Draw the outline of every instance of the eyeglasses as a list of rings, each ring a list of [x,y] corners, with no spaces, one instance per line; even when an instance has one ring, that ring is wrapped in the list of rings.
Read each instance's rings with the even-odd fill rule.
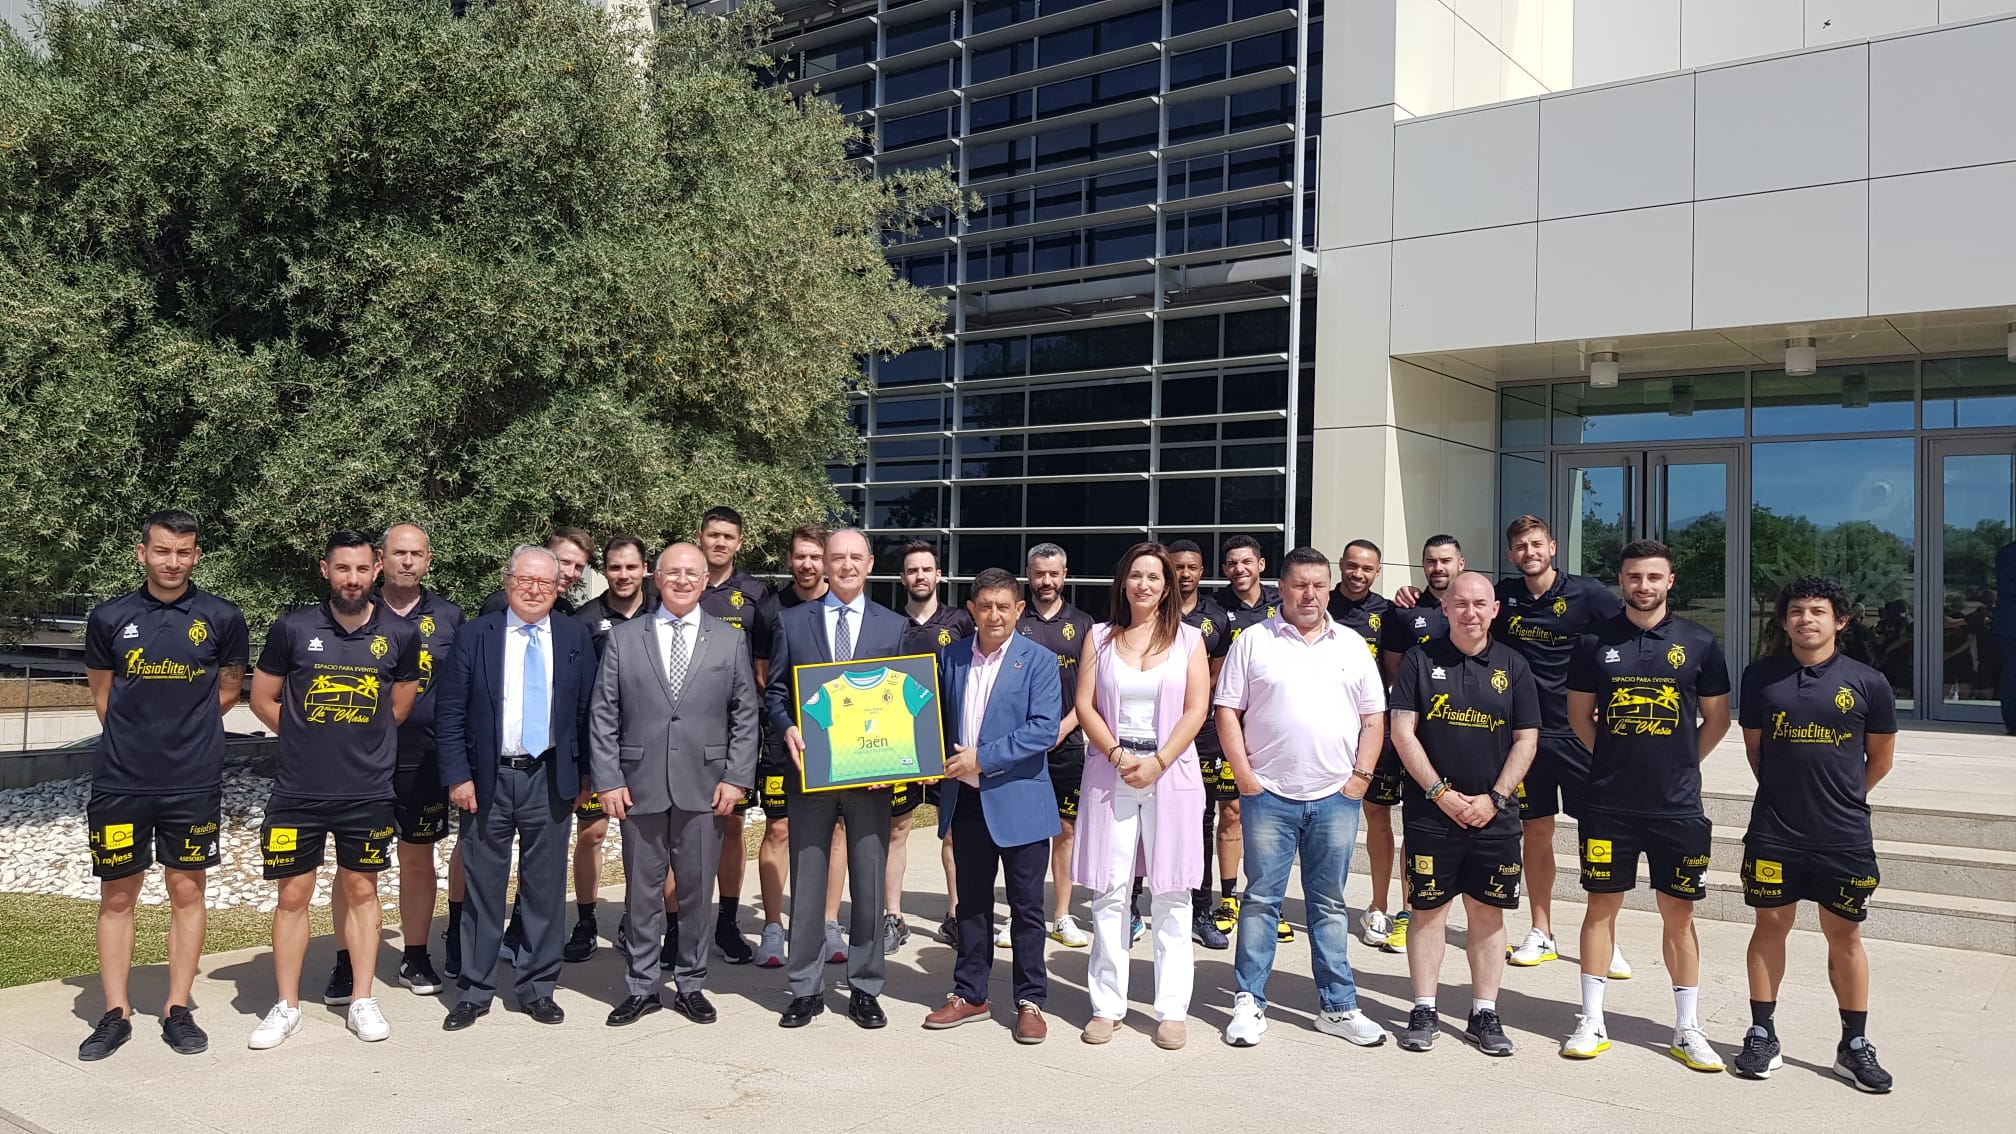
[[[657,572],[659,577],[672,580],[696,580],[704,578],[706,573],[702,570],[689,568],[664,568]]]
[[[554,592],[558,587],[556,580],[507,573],[506,579],[519,590],[539,594]]]

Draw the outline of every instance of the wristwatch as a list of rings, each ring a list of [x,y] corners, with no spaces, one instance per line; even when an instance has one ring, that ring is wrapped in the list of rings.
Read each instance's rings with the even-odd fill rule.
[[[1489,794],[1498,811],[1503,812],[1512,807],[1515,801],[1511,796],[1492,790]]]

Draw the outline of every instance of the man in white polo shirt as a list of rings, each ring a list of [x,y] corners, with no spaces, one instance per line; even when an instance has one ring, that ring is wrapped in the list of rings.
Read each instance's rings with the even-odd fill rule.
[[[1235,967],[1238,992],[1224,1039],[1233,1046],[1253,1047],[1265,1030],[1265,989],[1277,945],[1276,926],[1292,865],[1300,853],[1314,976],[1321,1004],[1315,1027],[1360,1046],[1377,1046],[1387,1039],[1385,1031],[1358,1010],[1348,952],[1349,928],[1343,894],[1366,790],[1384,744],[1385,692],[1373,657],[1360,634],[1331,620],[1327,613],[1331,561],[1322,552],[1304,546],[1285,556],[1280,613],[1238,636],[1225,659],[1214,698],[1220,741],[1240,791],[1247,892],[1241,906]]]

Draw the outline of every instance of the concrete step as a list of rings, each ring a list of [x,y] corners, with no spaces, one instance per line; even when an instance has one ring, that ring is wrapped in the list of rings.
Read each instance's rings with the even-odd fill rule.
[[[1900,843],[2016,852],[2016,814],[1965,809],[1966,795],[1955,795],[1956,807],[1951,810],[1872,803],[1872,830],[1876,840]],[[1752,797],[1749,793],[1708,791],[1703,794],[1704,809],[1714,825],[1746,829],[1751,817]]]

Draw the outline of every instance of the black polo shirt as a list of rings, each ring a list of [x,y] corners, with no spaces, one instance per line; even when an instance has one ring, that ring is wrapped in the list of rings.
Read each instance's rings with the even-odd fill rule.
[[[905,654],[935,654],[943,647],[973,635],[975,628],[970,615],[963,607],[940,603],[930,618],[920,623],[906,616],[908,623],[901,648]]]
[[[1263,584],[1258,603],[1246,604],[1229,585],[1216,591],[1211,597],[1227,615],[1231,625],[1228,646],[1245,629],[1274,617],[1280,613],[1281,599],[1277,588]]]
[[[501,612],[509,609],[507,591],[499,589],[489,595],[479,610],[479,617]],[[571,615],[577,612],[577,607],[562,593],[556,597],[552,610],[555,615]]]
[[[398,732],[398,767],[405,769],[421,767],[436,751],[434,686],[437,678],[443,677],[452,646],[463,620],[462,608],[433,591],[423,588],[420,599],[409,613],[403,616],[383,604],[382,594],[375,600],[390,618],[402,618],[413,625],[420,640],[417,664],[420,682],[414,706]]]
[[[1517,730],[1540,727],[1537,687],[1525,659],[1507,644],[1491,639],[1481,655],[1467,655],[1445,637],[1422,644],[1402,659],[1389,699],[1389,711],[1417,713],[1416,734],[1437,775],[1447,778],[1455,790],[1467,795],[1488,795],[1502,773]],[[1522,829],[1516,808],[1501,809],[1491,824],[1479,830],[1460,826],[1431,801],[1411,774],[1403,777],[1404,827],[1453,835],[1490,833],[1517,836]]]
[[[1390,607],[1382,616],[1380,655],[1403,655],[1415,648],[1432,640],[1446,639],[1449,631],[1448,619],[1441,609],[1439,596],[1429,590],[1423,590],[1413,608]]]
[[[248,665],[249,643],[246,623],[238,606],[190,585],[175,602],[160,602],[144,587],[97,605],[87,619],[84,660],[88,669],[112,672],[107,712],[92,765],[93,789],[109,793],[163,795],[215,790],[221,782],[226,735],[218,708],[220,670]]]
[[[572,616],[587,627],[599,660],[613,628],[633,618],[644,616],[656,607],[646,591],[640,591],[638,605],[634,613],[626,615],[609,605],[607,591],[583,604]]]
[[[1390,601],[1374,592],[1368,592],[1363,599],[1354,601],[1344,594],[1341,585],[1333,588],[1329,598],[1328,611],[1330,619],[1351,629],[1364,637],[1376,660],[1380,653],[1380,643],[1387,621],[1393,617],[1394,609]]]
[[[1182,617],[1183,623],[1198,630],[1206,648],[1207,658],[1214,661],[1223,658],[1229,650],[1233,636],[1230,617],[1211,597],[1200,595],[1194,608]],[[1200,756],[1214,760],[1222,756],[1222,747],[1219,742],[1215,721],[1215,711],[1207,711],[1204,721],[1195,740]]]
[[[1571,658],[1582,637],[1601,621],[1618,616],[1624,604],[1610,588],[1595,578],[1558,571],[1551,587],[1538,598],[1532,596],[1522,575],[1498,581],[1495,589],[1501,607],[1492,627],[1493,636],[1514,646],[1525,657],[1540,688],[1543,730],[1546,735],[1572,735],[1566,711],[1567,678]]]
[[[1865,787],[1866,737],[1897,732],[1894,692],[1884,674],[1838,652],[1816,666],[1804,666],[1788,653],[1753,662],[1742,675],[1740,726],[1758,732],[1757,763],[1758,784],[1745,843],[1789,850],[1868,850],[1873,840]]]
[[[1068,602],[1062,602],[1054,616],[1046,619],[1038,615],[1033,604],[1027,607],[1017,623],[1017,632],[1052,651],[1058,658],[1061,693],[1060,719],[1075,710],[1080,673],[1079,656],[1094,624],[1091,617]],[[1076,730],[1057,747],[1083,746],[1084,742],[1082,731]]]
[[[762,582],[738,570],[730,574],[723,582],[706,586],[697,604],[703,612],[729,624],[749,635],[752,661],[769,658],[771,652],[768,619],[761,616],[762,603],[770,596],[770,589]]]
[[[257,669],[284,679],[274,795],[313,801],[372,801],[393,799],[393,774],[398,760],[398,736],[392,712],[392,685],[419,679],[420,636],[415,624],[390,613],[383,604],[374,602],[370,617],[354,632],[344,632],[326,602],[284,614],[271,627]]]
[[[1725,658],[1712,633],[1697,622],[1669,615],[1653,629],[1641,630],[1623,613],[1597,624],[1572,655],[1568,690],[1595,694],[1598,716],[1585,809],[1611,816],[1680,817],[1702,815],[1698,736],[1699,699],[1727,695],[1731,690]]]

